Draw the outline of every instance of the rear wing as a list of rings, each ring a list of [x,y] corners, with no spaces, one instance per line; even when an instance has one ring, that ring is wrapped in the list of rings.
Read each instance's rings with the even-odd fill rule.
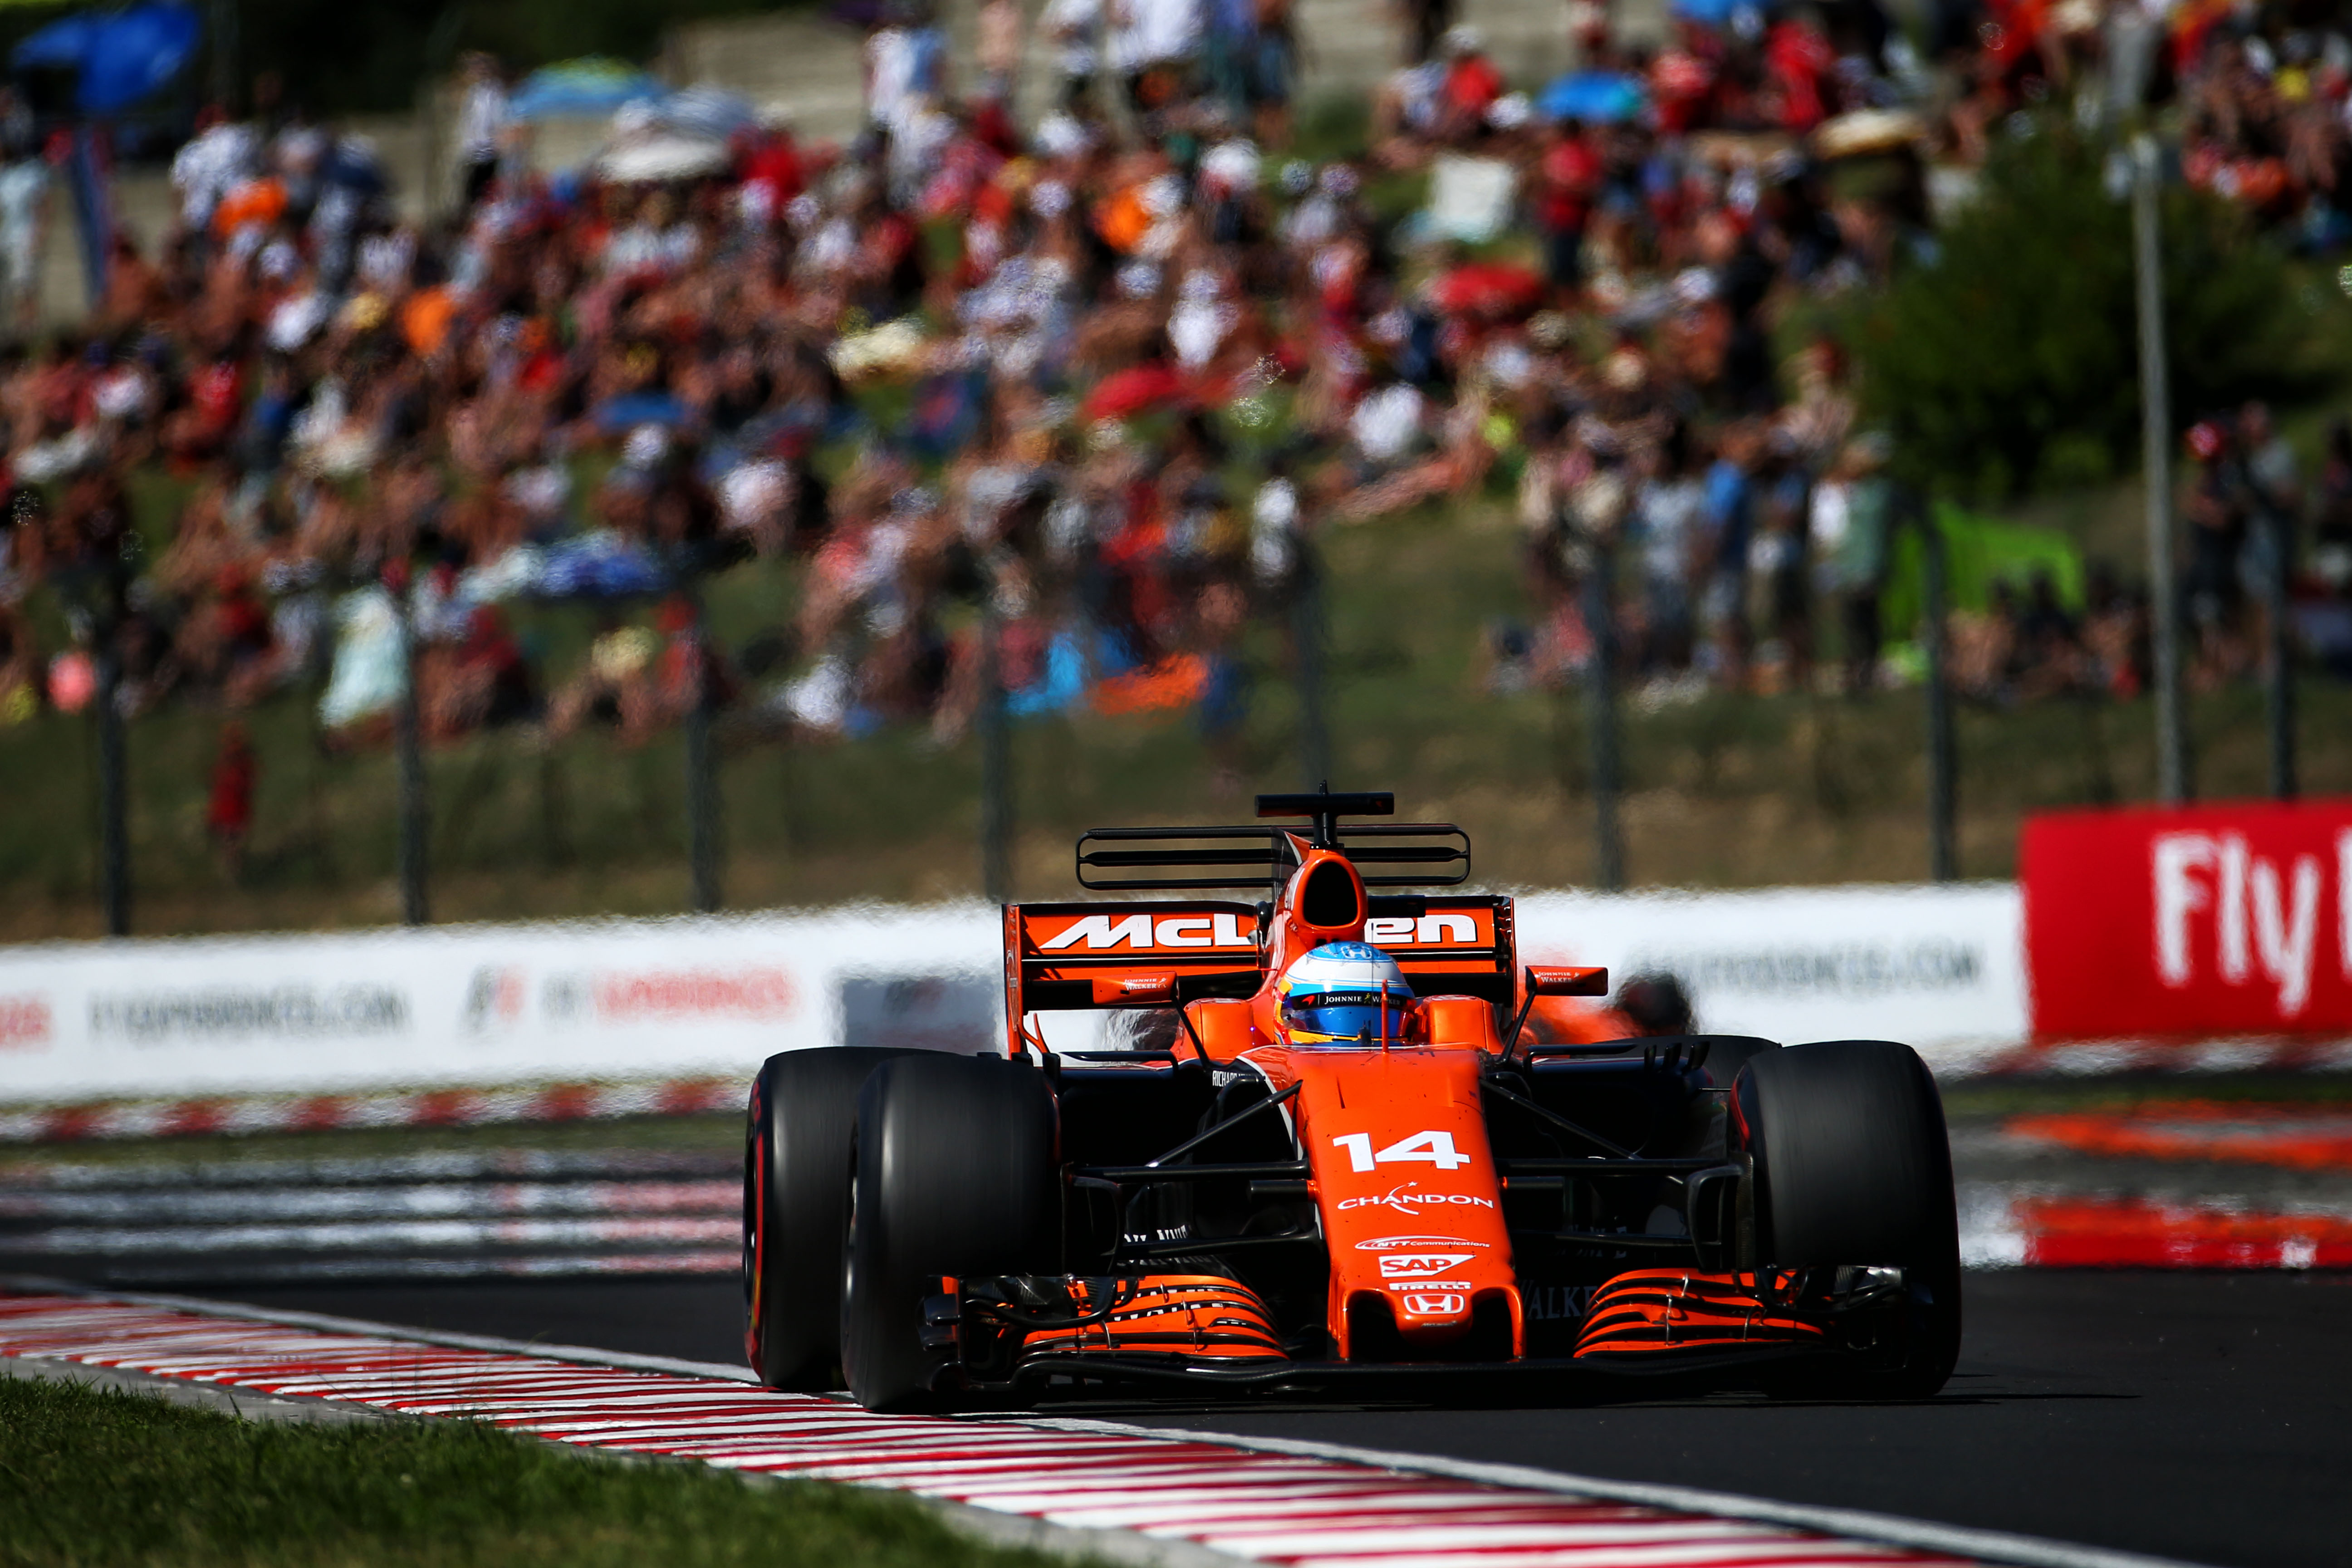
[[[1026,1047],[1025,1017],[1036,1012],[1165,1005],[1171,986],[1178,1003],[1208,997],[1247,998],[1265,983],[1260,944],[1261,907],[1217,900],[1013,904],[1003,907],[1007,1043],[1015,1055]],[[1366,940],[1391,952],[1420,994],[1469,994],[1504,1005],[1515,1001],[1516,948],[1511,899],[1486,895],[1372,896],[1368,900]]]
[[[1028,1013],[1160,1005],[1133,1000],[1136,990],[1164,994],[1171,978],[1177,1000],[1252,996],[1262,983],[1259,909],[1250,904],[1211,900],[1140,901],[1015,904],[1003,906],[1007,1026],[1010,1048],[1016,1055],[1025,1047],[1024,1020]]]

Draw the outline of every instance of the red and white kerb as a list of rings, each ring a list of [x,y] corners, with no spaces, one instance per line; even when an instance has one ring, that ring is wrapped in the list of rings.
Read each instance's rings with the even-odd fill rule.
[[[1950,1568],[1968,1560],[1699,1513],[1388,1470],[1367,1464],[1275,1454],[1184,1438],[1071,1432],[1021,1422],[878,1415],[835,1399],[780,1393],[733,1381],[228,1319],[89,1298],[0,1295],[0,1354],[82,1363],[277,1394],[333,1399],[412,1415],[470,1416],[552,1441],[756,1471],[886,1488],[1074,1528],[1129,1530],[1264,1562],[1336,1568],[1798,1568],[1810,1564]]]

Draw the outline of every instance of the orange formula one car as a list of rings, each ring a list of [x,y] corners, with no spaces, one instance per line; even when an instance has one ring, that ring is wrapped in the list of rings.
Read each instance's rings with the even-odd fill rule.
[[[837,1366],[858,1401],[880,1409],[1024,1405],[1076,1393],[1388,1386],[1538,1371],[1573,1380],[1667,1374],[1723,1385],[1920,1397],[1946,1382],[1960,1340],[1959,1272],[1949,1158],[1937,1091],[1914,1051],[1882,1040],[1781,1046],[1754,1037],[1689,1036],[1544,1047],[1523,1037],[1537,997],[1604,994],[1602,970],[1517,967],[1508,897],[1370,889],[1458,885],[1469,872],[1467,837],[1452,825],[1340,822],[1391,813],[1389,795],[1261,795],[1258,815],[1297,826],[1095,830],[1078,842],[1079,881],[1097,891],[1178,893],[1179,898],[1005,907],[1006,1057],[848,1048],[789,1051],[766,1063],[751,1095],[744,1215],[748,1356],[772,1386],[833,1388]],[[1166,1049],[1048,1050],[1034,1017],[1055,1009],[1155,1009]],[[1203,890],[1270,889],[1262,903],[1202,900]]]

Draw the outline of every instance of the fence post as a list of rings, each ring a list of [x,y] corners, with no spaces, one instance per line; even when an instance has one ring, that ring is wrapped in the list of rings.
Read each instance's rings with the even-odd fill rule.
[[[2180,805],[2193,796],[2183,702],[2171,488],[2168,374],[2162,306],[2163,295],[2158,203],[2159,153],[2154,139],[2144,133],[2134,138],[2131,148],[2134,174],[2132,193],[2140,366],[2153,678],[2157,708],[2158,794],[2160,804]]]
[[[404,671],[403,689],[395,715],[398,803],[398,870],[404,922],[412,926],[428,923],[429,807],[421,742],[421,700],[418,689],[417,636],[413,574],[403,569],[396,582]]]
[[[1921,633],[1925,652],[1927,741],[1927,807],[1931,879],[1946,883],[1958,879],[1957,835],[1957,760],[1948,663],[1945,541],[1939,522],[1930,510],[1919,519],[1923,546],[1923,624]]]
[[[979,717],[982,747],[981,856],[983,893],[990,901],[1001,904],[1013,900],[1011,843],[1013,833],[1010,738],[1001,666],[1000,619],[992,599],[983,602],[981,617],[981,706]]]
[[[1622,890],[1626,879],[1619,806],[1622,784],[1616,678],[1617,643],[1613,599],[1615,553],[1612,541],[1595,540],[1592,567],[1584,585],[1584,609],[1591,642],[1587,687],[1596,845],[1596,882],[1606,891]]]
[[[95,665],[96,683],[94,696],[99,758],[100,849],[100,887],[106,932],[110,937],[127,937],[131,927],[125,729],[120,703],[121,664],[119,626],[102,624],[98,629]]]
[[[708,627],[698,579],[689,574],[685,588],[691,617],[688,633],[691,649],[688,701],[684,722],[692,907],[696,913],[715,913],[721,906],[721,808],[712,738]]]
[[[1325,692],[1325,633],[1323,599],[1323,570],[1319,553],[1307,538],[1297,535],[1297,577],[1291,603],[1299,710],[1300,759],[1307,784],[1326,788],[1332,771]]]
[[[2293,520],[2278,506],[2266,503],[2261,510],[2271,536],[2271,563],[2264,581],[2266,642],[2264,676],[2266,717],[2269,730],[2269,781],[2271,796],[2280,801],[2294,800],[2298,794],[2294,676],[2288,621],[2289,608],[2287,586],[2294,540]]]

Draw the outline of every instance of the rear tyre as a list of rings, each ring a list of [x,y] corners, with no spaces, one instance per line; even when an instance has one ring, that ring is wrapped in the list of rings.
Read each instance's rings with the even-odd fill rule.
[[[835,1047],[790,1051],[769,1058],[755,1080],[750,1101],[744,1175],[743,1268],[746,1359],[767,1386],[819,1393],[837,1387],[840,1261],[848,1201],[848,1163],[860,1088],[874,1068],[909,1052],[887,1048]]]
[[[1759,1272],[1847,1266],[1903,1268],[1907,1299],[1895,1343],[1842,1380],[1848,1391],[1888,1397],[1927,1397],[1947,1382],[1958,1357],[1961,1328],[1960,1275],[1949,1149],[1938,1093],[1925,1065],[1910,1047],[1884,1041],[1838,1041],[1759,1053],[1744,1064],[1734,1084],[1733,1142],[1753,1157],[1748,1256]]]
[[[922,1300],[936,1278],[1059,1272],[1062,1232],[1056,1104],[1043,1072],[1026,1061],[917,1055],[886,1063],[868,1079],[859,1099],[848,1226],[843,1251],[842,1355],[850,1390],[860,1404],[876,1410],[920,1410],[941,1403],[931,1385],[932,1363],[922,1342]]]

